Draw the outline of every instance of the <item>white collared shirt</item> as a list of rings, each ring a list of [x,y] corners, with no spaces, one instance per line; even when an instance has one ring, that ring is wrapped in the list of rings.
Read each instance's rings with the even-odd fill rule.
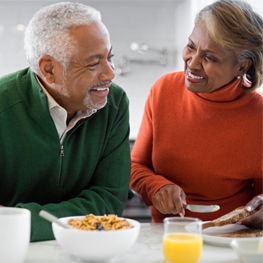
[[[45,93],[48,99],[49,111],[52,118],[56,127],[61,144],[62,143],[66,136],[67,132],[73,128],[80,119],[86,118],[97,112],[97,109],[81,110],[77,111],[77,112],[67,125],[66,120],[67,122],[67,111],[56,102],[55,100],[48,92],[44,87],[40,81],[37,75],[35,74],[37,80],[42,89],[43,93]]]

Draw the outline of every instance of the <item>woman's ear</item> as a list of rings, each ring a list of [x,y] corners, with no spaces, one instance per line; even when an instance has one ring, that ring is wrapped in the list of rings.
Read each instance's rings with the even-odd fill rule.
[[[47,55],[42,55],[39,60],[38,63],[39,68],[42,78],[44,78],[48,84],[53,84],[55,81],[55,65],[54,60],[51,56]]]
[[[252,64],[252,59],[249,59],[245,60],[246,61],[240,63],[239,71],[238,75],[243,76],[248,70],[251,66]]]

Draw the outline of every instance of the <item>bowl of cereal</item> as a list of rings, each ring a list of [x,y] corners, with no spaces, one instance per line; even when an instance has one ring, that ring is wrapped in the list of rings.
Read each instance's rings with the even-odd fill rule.
[[[57,242],[64,248],[66,252],[82,260],[85,260],[91,262],[106,262],[110,260],[114,257],[128,250],[135,243],[140,231],[140,224],[138,221],[126,218],[118,217],[114,215],[95,216],[92,214],[84,216],[76,216],[60,218],[59,221],[72,226],[72,228],[64,228],[53,222],[52,225],[52,229]]]

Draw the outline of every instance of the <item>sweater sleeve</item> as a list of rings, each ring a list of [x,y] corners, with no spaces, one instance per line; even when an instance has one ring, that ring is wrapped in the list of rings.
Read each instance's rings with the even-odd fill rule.
[[[113,214],[113,213],[121,216],[127,201],[127,194],[129,185],[130,173],[130,164],[129,133],[129,123],[128,100],[125,94],[122,99],[119,110],[116,116],[107,140],[103,154],[96,168],[89,186],[84,186],[82,191],[77,196],[59,203],[50,203],[43,205],[35,203],[20,203],[16,206],[29,209],[31,212],[31,241],[36,241],[54,239],[54,237],[50,223],[39,216],[40,210],[45,210],[53,214],[59,218],[62,217],[77,215],[85,215],[91,213],[96,215]],[[70,181],[68,184],[70,188]],[[106,138],[101,138],[102,140]]]
[[[170,184],[175,184],[165,178],[160,174],[156,174],[153,167],[152,162],[152,157],[154,134],[154,125],[153,116],[154,114],[152,104],[153,106],[153,89],[158,86],[158,81],[153,87],[147,99],[145,106],[144,113],[138,136],[137,137],[132,151],[131,158],[132,165],[131,168],[131,174],[130,187],[136,192],[140,195],[143,201],[146,205],[151,206],[153,201],[153,198],[157,191],[164,186]]]
[[[259,171],[259,176],[255,179],[253,180],[254,184],[254,196],[256,196],[262,194],[263,194],[263,161],[262,159],[261,165]]]

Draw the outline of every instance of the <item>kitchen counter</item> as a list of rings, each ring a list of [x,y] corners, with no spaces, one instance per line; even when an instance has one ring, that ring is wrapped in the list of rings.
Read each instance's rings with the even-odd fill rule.
[[[131,262],[136,263],[166,263],[162,253],[162,246],[163,224],[149,223],[141,223],[141,230],[135,245],[123,254],[116,257],[111,260],[110,263],[127,263]],[[30,243],[26,259],[24,263],[78,263],[83,262],[70,255],[54,240],[52,241],[47,241]],[[239,263],[238,257],[231,248],[215,246],[204,244],[201,258],[198,263]]]

